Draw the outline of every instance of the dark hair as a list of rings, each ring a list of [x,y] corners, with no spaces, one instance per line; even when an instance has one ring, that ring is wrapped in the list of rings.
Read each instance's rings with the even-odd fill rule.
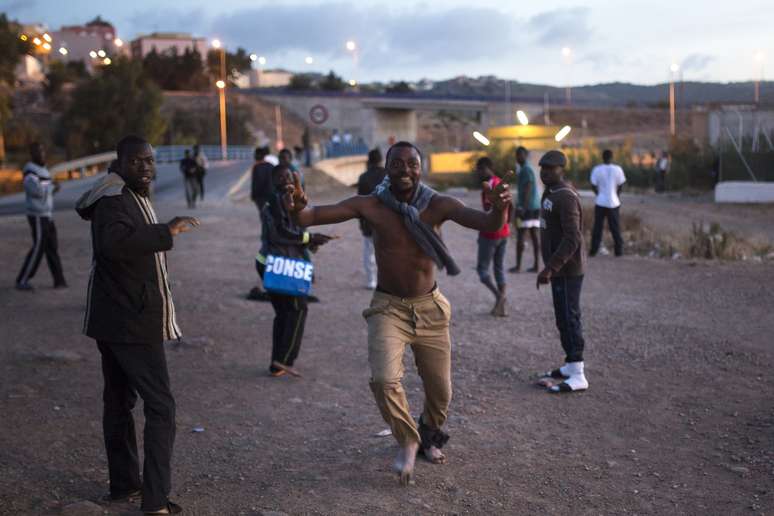
[[[279,165],[274,166],[272,170],[272,178],[274,178],[283,170],[288,170],[290,173],[290,169],[288,166],[281,164],[277,164]]]
[[[613,156],[613,152],[609,149],[605,149],[602,154],[602,157],[604,161],[606,161],[611,160]]]
[[[278,155],[280,155],[284,153],[290,154],[292,158],[292,154],[289,148],[284,148],[279,151]]]
[[[144,145],[149,144],[146,140],[138,136],[134,135],[127,135],[120,140],[117,144],[116,148],[118,161],[121,161],[122,158],[126,153],[130,147]]]
[[[269,148],[266,146],[262,146],[260,147],[256,147],[254,153],[254,158],[257,160],[263,159],[265,157],[270,153]]]
[[[377,165],[381,163],[383,158],[381,152],[378,147],[373,149],[368,152],[368,165]]]
[[[399,141],[391,146],[388,150],[386,156],[385,162],[389,167],[389,161],[390,155],[394,149],[401,148],[411,148],[415,150],[418,154],[421,160],[422,158],[422,154],[419,148],[413,144],[407,141]]]
[[[29,144],[28,149],[30,153],[34,152],[38,149],[42,148],[42,144],[38,141],[34,141]]]
[[[518,156],[519,153],[529,154],[529,153],[528,149],[523,146],[519,146],[520,147],[517,147],[515,152]]]
[[[488,157],[482,157],[477,160],[476,165],[476,169],[478,169],[482,167],[485,167],[491,169],[494,167],[492,160]]]

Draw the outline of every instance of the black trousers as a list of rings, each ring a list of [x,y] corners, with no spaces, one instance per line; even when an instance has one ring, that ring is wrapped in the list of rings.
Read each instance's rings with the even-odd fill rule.
[[[184,176],[184,184],[187,203],[188,208],[195,208],[197,197],[201,196],[199,188],[200,188],[198,178],[191,176]]]
[[[272,349],[271,362],[275,361],[288,366],[292,366],[297,358],[299,353],[304,332],[308,309],[307,298],[302,296],[290,296],[269,292],[272,305],[275,312],[275,317],[273,322]],[[265,266],[256,261],[256,266],[262,280]],[[275,371],[276,367],[270,366],[270,370]]]
[[[58,251],[58,240],[56,227],[51,217],[27,216],[31,228],[33,245],[27,255],[20,271],[16,279],[17,284],[25,283],[34,277],[43,255],[45,255],[48,266],[52,274],[55,286],[66,284]]]
[[[104,440],[107,454],[111,495],[117,497],[138,489],[142,489],[142,509],[151,511],[166,507],[171,486],[171,460],[176,430],[175,419],[175,401],[171,392],[163,342],[128,344],[97,341],[102,357],[102,368],[104,380],[103,403],[103,424]],[[138,394],[142,398],[145,418],[143,479],[141,483],[134,421],[132,413]]]
[[[616,208],[607,208],[599,206],[595,206],[595,212],[590,253],[593,256],[597,254],[602,240],[603,226],[605,218],[607,218],[608,226],[614,241],[615,256],[621,256],[623,253],[623,241],[620,228],[620,207]]]
[[[580,298],[583,280],[583,275],[572,277],[555,277],[551,279],[551,287],[557,328],[560,334],[561,344],[565,352],[565,362],[571,362],[583,361],[584,339],[582,333],[582,327],[580,305]]]

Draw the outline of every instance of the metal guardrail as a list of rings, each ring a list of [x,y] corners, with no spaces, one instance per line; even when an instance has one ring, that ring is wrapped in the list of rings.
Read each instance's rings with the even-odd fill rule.
[[[369,151],[369,147],[364,142],[348,143],[336,143],[330,142],[325,144],[325,158],[334,158],[350,156],[366,155]]]
[[[180,161],[184,156],[186,150],[192,151],[192,146],[186,145],[173,145],[169,146],[158,146],[154,148],[157,163],[167,163]],[[254,153],[254,147],[243,145],[228,145],[226,160],[252,160]],[[201,145],[200,150],[209,161],[220,161],[222,158],[221,147],[218,145]]]
[[[111,151],[56,164],[50,168],[50,173],[54,176],[59,176],[66,175],[68,179],[73,178],[73,173],[77,172],[80,178],[88,175],[92,175],[102,168],[101,165],[107,165],[116,158],[116,151]]]

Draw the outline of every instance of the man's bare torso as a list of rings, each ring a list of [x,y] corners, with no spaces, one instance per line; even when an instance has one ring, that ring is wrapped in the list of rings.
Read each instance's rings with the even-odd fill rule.
[[[374,196],[358,198],[359,212],[372,227],[376,259],[378,268],[378,286],[391,294],[402,297],[415,297],[429,293],[435,284],[435,262],[423,252],[406,227],[402,216],[386,206]],[[443,219],[439,204],[442,202],[442,196],[437,195],[420,215],[422,221],[432,226],[438,232]]]

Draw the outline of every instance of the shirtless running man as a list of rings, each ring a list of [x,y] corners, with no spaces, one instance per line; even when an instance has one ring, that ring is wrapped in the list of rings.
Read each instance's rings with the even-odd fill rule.
[[[477,231],[496,231],[507,223],[507,209],[512,199],[507,184],[487,192],[494,208],[488,213],[466,207],[460,200],[436,192],[420,183],[421,153],[412,143],[400,142],[391,147],[386,156],[387,177],[372,195],[351,197],[333,205],[311,207],[298,179],[286,192],[283,201],[299,225],[305,227],[337,223],[356,218],[365,219],[372,228],[378,274],[378,285],[369,308],[362,313],[368,324],[368,352],[372,376],[370,385],[380,411],[401,448],[394,466],[403,485],[412,482],[416,455],[420,450],[431,463],[441,464],[447,461],[440,449],[449,438],[441,429],[446,420],[451,394],[451,345],[449,331],[451,307],[436,285],[435,266],[446,268],[451,275],[460,272],[440,238],[439,228],[447,219]],[[406,345],[411,345],[425,394],[425,404],[418,425],[411,416],[401,381],[403,374],[402,358]]]

